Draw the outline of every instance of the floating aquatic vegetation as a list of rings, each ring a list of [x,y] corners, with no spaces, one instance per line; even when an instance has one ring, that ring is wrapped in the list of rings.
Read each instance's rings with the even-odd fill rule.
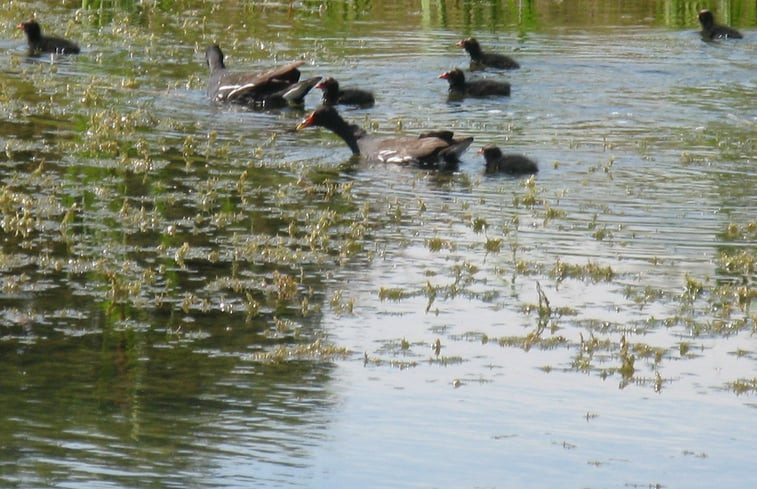
[[[354,354],[348,349],[334,345],[325,344],[319,339],[309,343],[294,345],[281,345],[271,351],[255,353],[248,355],[246,359],[254,361],[270,363],[277,363],[306,360],[329,361],[344,359]]]
[[[454,356],[448,357],[444,356],[436,357],[436,356],[428,359],[429,364],[435,365],[446,366],[461,364],[465,361],[462,357],[458,356]]]
[[[615,274],[610,265],[603,267],[595,262],[589,261],[584,265],[570,264],[563,261],[558,257],[554,266],[551,271],[551,275],[557,282],[562,281],[568,278],[573,278],[583,280],[588,279],[594,282],[605,281],[610,281],[614,278]]]
[[[751,393],[757,393],[757,378],[742,378],[725,384],[726,388],[732,391],[736,394],[739,395]]]

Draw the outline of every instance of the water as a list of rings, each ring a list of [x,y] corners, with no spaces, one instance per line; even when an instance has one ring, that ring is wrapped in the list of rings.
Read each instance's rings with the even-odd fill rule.
[[[685,2],[436,3],[252,2],[238,4],[187,2],[105,2],[85,8],[40,1],[34,8],[44,30],[79,40],[84,54],[67,59],[27,59],[20,33],[9,28],[4,40],[0,170],[0,367],[0,487],[586,487],[754,487],[756,363],[754,287],[755,226],[755,10],[750,2],[723,2],[711,8],[746,34],[741,42],[703,43],[696,34],[696,4]],[[275,63],[305,58],[304,76],[333,75],[342,83],[374,90],[378,104],[372,109],[343,110],[345,117],[383,136],[445,127],[476,138],[457,173],[448,174],[360,163],[333,134],[317,129],[293,132],[304,111],[261,113],[211,105],[204,99],[204,48],[220,42],[231,69],[263,69]],[[440,73],[469,61],[454,43],[469,35],[521,62],[521,70],[476,72],[473,76],[503,78],[514,85],[510,99],[448,101]],[[484,176],[477,148],[492,143],[532,156],[541,166],[535,179]],[[10,27],[33,15],[22,3],[5,2],[2,17]],[[311,93],[305,108],[317,106],[319,93]]]

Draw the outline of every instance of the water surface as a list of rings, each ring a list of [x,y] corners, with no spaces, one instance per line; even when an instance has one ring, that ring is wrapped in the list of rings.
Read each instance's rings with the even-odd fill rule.
[[[720,2],[711,9],[746,35],[740,42],[701,42],[693,2],[292,2],[71,2],[6,3],[0,130],[0,229],[0,485],[4,487],[612,487],[753,488],[757,360],[754,257],[757,231],[755,11],[753,2]],[[309,94],[305,108],[265,113],[212,105],[204,98],[204,48],[214,41],[223,46],[230,69],[263,69],[279,62],[305,58],[304,76],[325,75],[375,91],[375,108],[343,110],[345,117],[383,136],[446,128],[476,139],[457,172],[444,173],[361,163],[334,134],[316,128],[294,133],[294,125],[319,102],[319,93]],[[478,71],[469,76],[508,80],[513,86],[511,98],[449,101],[440,73],[469,61],[454,43],[472,34],[486,47],[515,57],[523,68],[512,72]],[[15,24],[35,14],[47,31],[80,41],[84,53],[73,58],[28,58]],[[532,179],[485,175],[477,148],[493,143],[538,160],[541,171]]]

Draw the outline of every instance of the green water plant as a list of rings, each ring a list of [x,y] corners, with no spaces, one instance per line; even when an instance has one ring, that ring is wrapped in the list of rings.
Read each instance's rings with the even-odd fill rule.
[[[327,361],[331,361],[339,359],[345,359],[351,356],[353,352],[346,348],[335,345],[325,343],[321,339],[317,339],[311,342],[292,345],[281,345],[270,351],[257,352],[249,355],[249,359],[257,362],[278,363],[307,360]]]
[[[726,388],[731,391],[738,395],[753,393],[757,393],[757,377],[752,378],[742,378],[729,382],[725,384]]]
[[[590,260],[584,265],[570,264],[563,261],[558,257],[549,275],[559,282],[569,278],[574,278],[583,280],[588,279],[593,282],[610,281],[614,278],[615,274],[611,266],[604,267]]]

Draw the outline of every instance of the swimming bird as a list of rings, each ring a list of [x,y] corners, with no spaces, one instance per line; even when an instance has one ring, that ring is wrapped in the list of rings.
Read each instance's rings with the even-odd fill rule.
[[[447,79],[449,86],[450,95],[463,96],[483,97],[490,96],[509,96],[511,87],[509,83],[486,79],[470,81],[466,81],[464,73],[460,69],[456,68],[438,76],[441,79]]]
[[[473,64],[489,67],[504,69],[516,69],[521,66],[515,60],[508,56],[495,53],[488,53],[484,52],[475,38],[471,37],[457,42],[456,45],[465,49],[470,56]]]
[[[698,15],[699,21],[702,26],[701,36],[706,40],[711,40],[717,38],[730,38],[739,39],[743,37],[739,31],[728,26],[716,24],[712,12],[706,9],[702,9]]]
[[[246,72],[232,73],[227,70],[224,63],[224,56],[219,46],[211,45],[205,52],[206,61],[210,69],[210,75],[207,88],[207,94],[210,99],[216,102],[230,102],[258,108],[278,108],[290,105],[302,105],[305,95],[320,81],[321,77],[315,77],[300,81],[300,72],[298,68],[303,65],[305,61],[298,61],[262,72]]]
[[[530,174],[538,173],[538,166],[534,161],[523,155],[517,154],[503,154],[499,147],[495,145],[489,145],[480,149],[478,153],[483,155],[485,160],[485,174],[505,173],[515,175]]]
[[[473,137],[455,138],[451,131],[430,131],[417,137],[394,137],[384,138],[372,136],[356,125],[347,123],[333,106],[320,106],[297,125],[297,130],[313,126],[323,127],[333,132],[343,139],[355,155],[361,155],[365,160],[406,165],[413,165],[423,168],[433,168],[449,170],[457,168],[460,156],[473,141]]]
[[[327,105],[354,105],[366,107],[374,105],[375,101],[373,93],[365,90],[354,88],[340,88],[339,82],[332,77],[327,77],[319,82],[314,88],[323,90],[322,102]]]
[[[71,41],[56,37],[42,35],[41,27],[35,19],[18,24],[17,28],[23,30],[26,34],[29,47],[29,51],[31,55],[42,53],[71,54],[76,54],[80,53],[80,49],[78,45]]]

